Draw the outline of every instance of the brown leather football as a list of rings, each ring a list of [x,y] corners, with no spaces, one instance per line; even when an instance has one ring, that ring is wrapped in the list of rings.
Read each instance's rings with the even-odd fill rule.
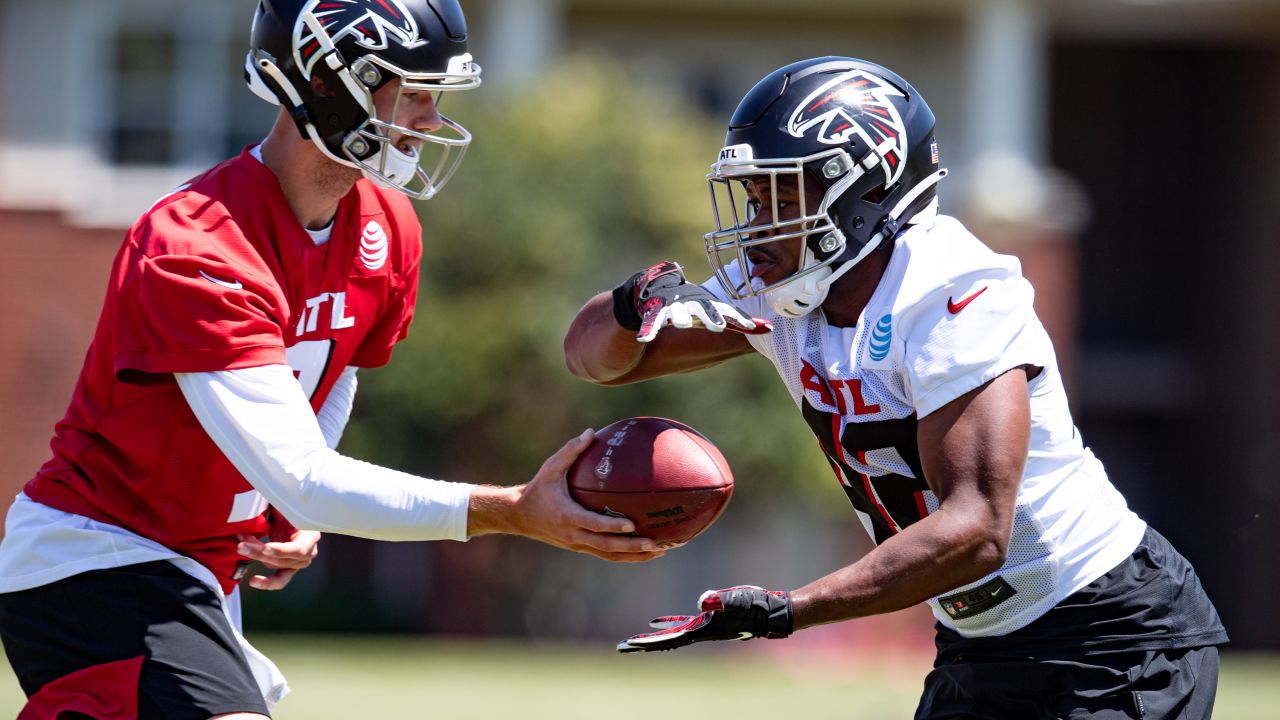
[[[569,491],[574,499],[587,508],[610,515],[627,517],[635,523],[637,534],[654,539],[662,547],[675,547],[687,542],[710,526],[725,509],[733,491],[732,474],[723,456],[708,439],[687,425],[669,419],[654,417],[634,417],[617,421],[598,431],[592,443],[579,457],[568,473]]]

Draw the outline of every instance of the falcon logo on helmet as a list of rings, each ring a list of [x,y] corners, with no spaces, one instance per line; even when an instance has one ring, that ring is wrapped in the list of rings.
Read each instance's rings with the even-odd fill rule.
[[[410,49],[426,44],[412,15],[400,0],[313,0],[307,10],[311,12],[334,44],[348,36],[354,38],[356,43],[371,50],[386,50],[389,46],[389,35],[400,45]],[[321,43],[303,20],[305,12],[299,14],[295,29],[296,63],[308,78],[320,55]]]
[[[933,150],[935,119],[925,100],[907,81],[883,66],[856,58],[826,56],[791,63],[768,74],[745,95],[732,116],[723,146],[752,148],[755,156],[746,160],[723,153],[707,175],[716,230],[704,235],[704,248],[716,278],[730,299],[763,297],[774,313],[796,319],[822,306],[832,285],[883,243],[892,241],[907,225],[936,213],[936,183],[946,174]],[[768,243],[797,241],[803,242],[795,272],[753,275],[752,251]],[[773,213],[758,213],[761,204],[750,202],[748,183],[759,177],[767,178],[772,189],[784,182],[805,200],[784,217],[772,190]]]
[[[823,144],[838,145],[848,142],[855,136],[862,139],[879,160],[878,164],[885,173],[885,187],[891,185],[902,175],[908,144],[905,125],[890,98],[894,96],[903,97],[904,93],[886,81],[862,69],[854,69],[839,75],[816,89],[795,108],[787,124],[787,131],[799,139],[818,126],[817,140]]]

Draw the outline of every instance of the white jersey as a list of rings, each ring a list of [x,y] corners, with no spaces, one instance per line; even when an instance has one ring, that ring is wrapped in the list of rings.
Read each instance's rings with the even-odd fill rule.
[[[831,327],[820,310],[795,320],[777,315],[758,297],[734,303],[747,313],[773,321],[773,333],[748,337],[755,349],[772,361],[821,444],[860,520],[877,544],[940,507],[938,499],[925,482],[917,447],[917,420],[1013,368],[1026,365],[1043,368],[1029,384],[1031,431],[1027,462],[1016,500],[1016,512],[1006,562],[996,573],[928,600],[936,619],[965,636],[1002,635],[1021,628],[1123,561],[1138,546],[1146,527],[1109,481],[1102,465],[1086,447],[1073,424],[1051,342],[1032,308],[1033,294],[1016,258],[993,253],[954,219],[942,215],[908,229],[897,238],[889,265],[855,328]],[[703,286],[727,301],[715,279]]]

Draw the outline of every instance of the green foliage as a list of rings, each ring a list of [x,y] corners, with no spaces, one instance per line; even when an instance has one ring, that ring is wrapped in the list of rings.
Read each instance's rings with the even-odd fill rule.
[[[563,65],[540,85],[513,96],[476,92],[447,97],[445,109],[473,132],[475,139],[460,170],[440,197],[422,206],[425,254],[417,316],[410,339],[401,344],[390,367],[361,375],[361,395],[345,448],[357,455],[437,477],[502,484],[522,483],[554,449],[585,427],[599,427],[627,415],[673,416],[700,429],[721,447],[735,470],[744,503],[807,486],[832,507],[835,481],[771,366],[760,357],[744,358],[701,373],[623,388],[600,388],[573,378],[564,367],[562,340],[573,315],[587,298],[660,259],[676,259],[699,281],[709,275],[700,237],[711,225],[705,175],[722,137],[722,124],[693,113],[667,89],[642,85],[602,58],[578,58]]]

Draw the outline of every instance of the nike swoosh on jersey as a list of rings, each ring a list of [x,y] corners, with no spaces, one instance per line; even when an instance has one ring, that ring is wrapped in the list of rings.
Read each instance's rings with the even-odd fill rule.
[[[947,309],[953,315],[958,313],[962,310],[970,303],[983,293],[989,286],[984,287],[958,302],[954,302],[952,298],[948,297]]]
[[[216,278],[211,276],[202,269],[198,271],[203,278],[211,282],[234,290],[238,290],[244,288],[241,282],[237,280],[227,280]]]

